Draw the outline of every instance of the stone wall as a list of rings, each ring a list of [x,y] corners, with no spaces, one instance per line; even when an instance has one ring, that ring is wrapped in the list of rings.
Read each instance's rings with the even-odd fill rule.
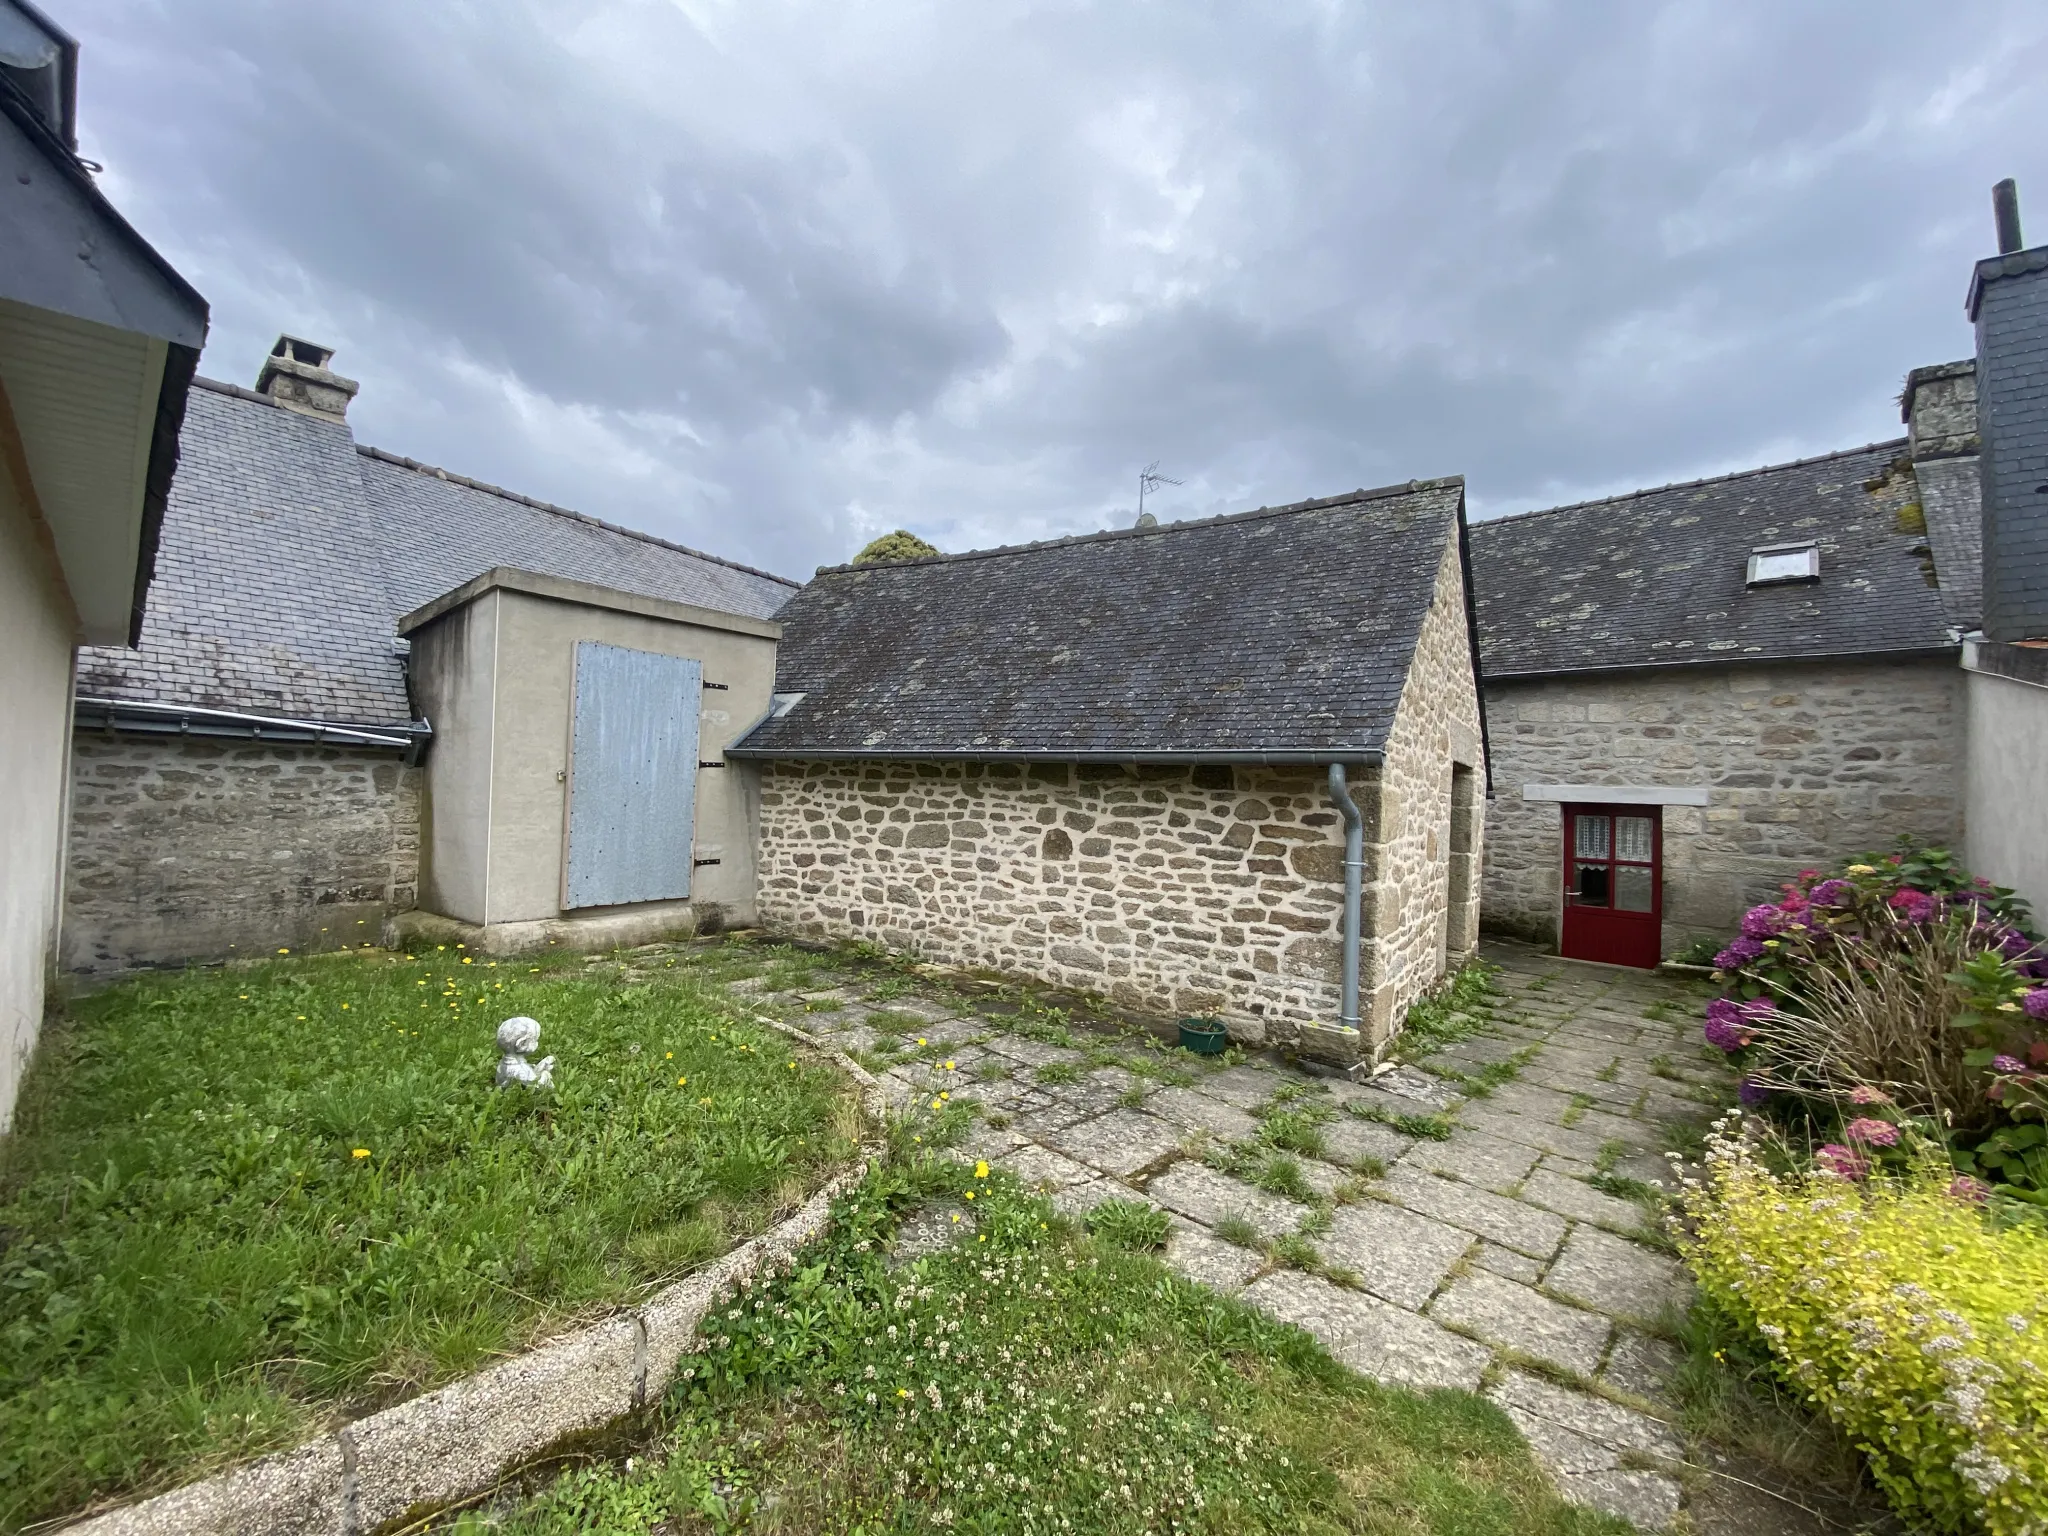
[[[1556,803],[1523,801],[1526,783],[1706,787],[1709,805],[1664,807],[1665,954],[1698,938],[1730,935],[1740,914],[1800,870],[1887,845],[1901,832],[1947,846],[1959,846],[1964,717],[1959,668],[1948,658],[1913,661],[1708,667],[1493,685],[1485,690],[1496,783],[1484,857],[1483,914],[1488,928],[1554,942],[1561,884],[1561,815]]]
[[[1389,1037],[1412,1002],[1444,975],[1451,922],[1449,904],[1453,832],[1453,766],[1481,764],[1478,698],[1472,675],[1462,572],[1455,543],[1445,551],[1431,608],[1426,616],[1384,754],[1380,836],[1368,838],[1370,890],[1365,931],[1368,936],[1362,1011],[1375,1046]],[[1457,826],[1459,843],[1478,851],[1481,817],[1476,811]],[[1472,929],[1470,912],[1459,913],[1460,933]]]
[[[416,897],[420,814],[419,774],[394,752],[259,744],[223,738],[160,737],[80,731],[74,739],[70,837],[67,852],[61,953],[67,970],[99,971],[374,942],[384,915],[411,908]]]
[[[770,928],[811,937],[864,937],[938,961],[1037,977],[1150,1012],[1223,1014],[1247,1040],[1290,1039],[1299,1022],[1337,1017],[1343,834],[1319,770],[875,761],[763,765],[759,909]],[[1355,792],[1369,808],[1377,788],[1369,778]]]

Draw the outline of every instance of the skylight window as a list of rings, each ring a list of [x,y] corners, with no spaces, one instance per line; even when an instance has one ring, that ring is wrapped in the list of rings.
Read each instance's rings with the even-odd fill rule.
[[[1817,545],[1810,542],[1757,547],[1748,557],[1746,585],[1750,587],[1818,581],[1820,577],[1820,560]]]

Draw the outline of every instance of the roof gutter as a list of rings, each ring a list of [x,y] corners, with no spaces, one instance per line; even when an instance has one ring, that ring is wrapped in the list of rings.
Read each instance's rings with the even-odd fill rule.
[[[1724,653],[1673,660],[1603,663],[1574,667],[1545,668],[1517,671],[1482,669],[1479,681],[1482,685],[1614,674],[1694,670],[1712,666],[1756,666],[1795,665],[1828,662],[1878,662],[1955,656],[1960,647],[1960,638],[1945,644],[1892,649],[1765,656]]]
[[[198,707],[80,696],[75,702],[74,727],[146,734],[240,738],[273,742],[375,747],[405,750],[409,761],[415,761],[433,736],[431,724],[423,719],[402,727],[369,727],[259,715]]]
[[[1154,765],[1375,766],[1382,762],[1382,751],[1358,747],[1241,749],[1072,749],[896,748],[866,747],[856,749],[748,746],[737,742],[725,750],[725,756],[752,760],[843,761],[878,760],[1097,763]]]

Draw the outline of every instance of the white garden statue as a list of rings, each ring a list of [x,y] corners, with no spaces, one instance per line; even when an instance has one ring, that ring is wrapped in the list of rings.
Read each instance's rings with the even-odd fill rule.
[[[541,1025],[531,1017],[515,1016],[506,1020],[498,1027],[496,1041],[502,1055],[496,1071],[496,1086],[502,1088],[516,1083],[536,1088],[551,1088],[555,1058],[550,1055],[533,1064],[526,1059],[539,1047]]]

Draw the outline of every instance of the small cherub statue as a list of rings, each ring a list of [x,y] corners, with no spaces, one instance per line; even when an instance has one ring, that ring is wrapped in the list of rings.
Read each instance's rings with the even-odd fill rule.
[[[496,1086],[501,1088],[517,1083],[536,1088],[547,1088],[552,1086],[552,1068],[556,1059],[551,1055],[543,1058],[537,1063],[530,1063],[526,1058],[539,1048],[540,1028],[539,1022],[528,1016],[515,1016],[506,1020],[497,1028],[496,1043],[503,1054],[496,1070]]]

